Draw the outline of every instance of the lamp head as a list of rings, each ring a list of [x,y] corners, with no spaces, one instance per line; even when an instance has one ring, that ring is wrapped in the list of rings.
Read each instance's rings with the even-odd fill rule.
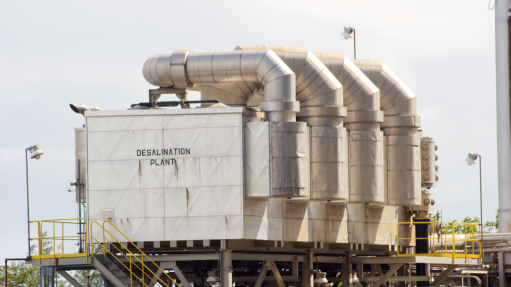
[[[349,39],[353,38],[353,33],[355,30],[354,28],[348,27],[344,27],[344,31],[341,34],[346,40]]]
[[[31,159],[35,159],[34,158],[38,161],[44,152],[41,150],[40,149],[38,145],[34,145],[26,149],[26,150],[30,151],[30,155]]]
[[[320,286],[321,286],[326,283],[328,283],[328,281],[326,277],[326,272],[317,271],[316,273],[316,277],[314,281],[316,283]]]
[[[81,104],[70,104],[70,108],[76,113],[78,113],[84,115],[84,112],[87,111],[102,111],[102,109],[96,106],[88,106]]]
[[[477,159],[479,155],[471,153],[469,153],[467,158],[465,159],[468,165],[470,166],[476,164],[477,164],[476,159]]]

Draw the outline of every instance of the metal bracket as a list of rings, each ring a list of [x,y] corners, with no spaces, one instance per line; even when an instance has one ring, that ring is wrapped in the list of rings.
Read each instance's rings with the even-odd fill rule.
[[[154,103],[152,104],[156,103],[163,93],[164,94],[176,94],[177,97],[182,101],[188,101],[188,90],[186,89],[166,88],[161,88],[157,89],[150,89],[149,92],[149,102]],[[189,104],[188,106],[183,106],[183,108],[189,108]]]

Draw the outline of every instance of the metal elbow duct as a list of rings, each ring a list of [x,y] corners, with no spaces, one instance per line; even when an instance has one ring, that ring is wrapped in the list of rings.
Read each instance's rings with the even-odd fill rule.
[[[297,115],[298,120],[305,122],[309,125],[311,151],[310,155],[311,181],[311,200],[348,200],[347,188],[348,176],[348,148],[346,138],[346,129],[342,126],[343,120],[346,115],[346,110],[343,106],[343,96],[342,85],[328,69],[309,49],[300,47],[272,46],[238,46],[234,50],[252,50],[271,49],[293,70],[296,76],[296,98],[300,103],[300,111]]]
[[[388,172],[388,204],[397,205],[421,205],[421,170],[420,139],[417,135],[420,119],[417,115],[417,96],[406,85],[383,61],[375,60],[359,60],[354,62],[380,90],[380,105],[385,117],[381,127],[384,133],[388,138],[387,142]],[[435,182],[436,177],[432,176],[430,181]],[[434,171],[434,158],[431,167]],[[403,166],[403,162],[410,163]]]
[[[420,124],[420,117],[417,116],[417,99],[416,95],[383,61],[377,60],[357,60],[353,61],[380,90],[380,106],[385,116],[384,121],[381,126],[386,135],[415,135]]]
[[[217,52],[195,53],[191,50],[177,50],[172,53],[153,56],[146,61],[143,68],[144,77],[151,84],[162,87],[188,88],[198,84],[227,83],[243,82],[248,83],[255,83],[255,88],[265,88],[265,99],[260,108],[266,112],[266,117],[269,121],[278,122],[283,121],[292,122],[296,121],[296,114],[299,110],[299,104],[296,100],[295,89],[295,74],[272,50]]]
[[[383,114],[380,110],[380,91],[362,71],[350,60],[343,53],[314,53],[326,66],[341,83],[343,87],[343,91],[344,105],[347,109],[347,117],[346,121],[348,130],[370,130],[377,131],[380,127],[379,123],[383,121]]]
[[[380,130],[380,124],[383,120],[383,112],[380,111],[379,90],[357,66],[343,54],[339,53],[314,53],[341,83],[343,87],[344,104],[348,110],[345,122],[349,131],[349,198],[350,202],[381,203],[385,201],[383,173],[383,134]]]
[[[309,126],[324,126],[337,127],[342,125],[344,116],[346,118],[346,110],[343,106],[343,94],[342,85],[326,66],[308,49],[303,47],[274,46],[263,45],[259,46],[237,46],[234,50],[262,50],[269,49],[275,52],[290,68],[296,74],[296,100],[300,102],[300,111],[297,115],[299,120],[307,122]]]

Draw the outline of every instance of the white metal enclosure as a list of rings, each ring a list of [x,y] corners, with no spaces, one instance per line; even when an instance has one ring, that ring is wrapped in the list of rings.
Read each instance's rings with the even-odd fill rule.
[[[121,111],[85,111],[86,157],[87,183],[88,220],[110,220],[134,242],[150,242],[234,239],[396,245],[396,223],[410,220],[410,210],[435,201],[423,201],[430,195],[421,191],[421,187],[430,188],[436,181],[434,150],[436,146],[431,138],[421,138],[420,119],[416,114],[416,95],[381,61],[351,61],[342,53],[314,53],[305,48],[277,46],[240,46],[231,52],[196,53],[191,50],[178,50],[172,53],[152,57],[144,64],[144,77],[152,84],[165,88],[201,90],[201,97],[206,100],[218,99],[231,107],[222,108],[205,105],[200,108],[166,109],[152,108]],[[260,109],[247,106],[250,101],[260,105]],[[423,156],[426,141],[429,157]]]

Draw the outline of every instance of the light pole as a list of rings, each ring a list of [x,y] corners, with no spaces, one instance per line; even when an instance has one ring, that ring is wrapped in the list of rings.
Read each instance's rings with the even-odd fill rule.
[[[344,31],[340,34],[345,38],[343,39],[349,40],[347,39],[353,38],[354,40],[354,58],[356,61],[356,33],[355,28],[349,27],[344,27]]]
[[[28,171],[28,156],[27,152],[30,152],[31,159],[34,159],[39,160],[41,156],[44,152],[40,150],[38,145],[34,145],[25,149],[26,163],[26,177],[27,197],[27,216],[28,236],[28,254],[29,258],[31,256],[30,249],[30,225],[29,206],[29,192]]]
[[[482,247],[483,239],[483,218],[482,197],[482,156],[478,154],[473,153],[469,153],[467,158],[464,160],[466,160],[468,165],[470,166],[477,163],[476,161],[478,157],[479,159],[479,163],[480,183],[480,208],[481,236],[481,246],[480,246],[482,253],[484,252]]]

